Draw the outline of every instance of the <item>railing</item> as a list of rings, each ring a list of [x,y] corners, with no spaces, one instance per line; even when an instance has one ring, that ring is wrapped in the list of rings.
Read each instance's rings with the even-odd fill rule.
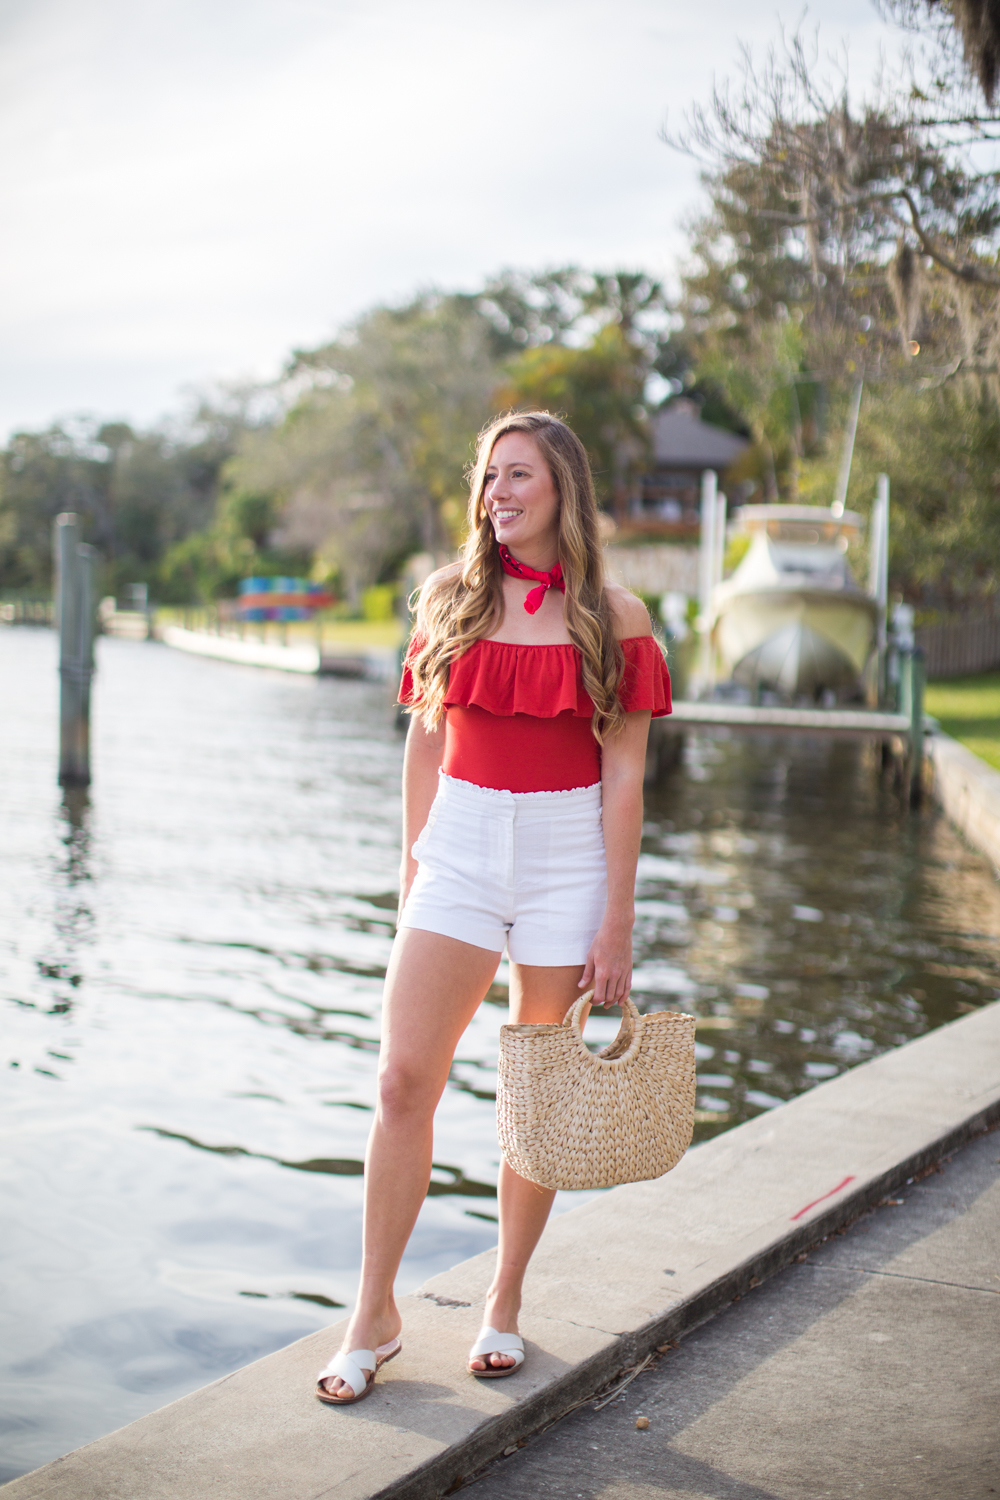
[[[981,612],[945,622],[917,627],[914,633],[917,646],[923,649],[927,678],[936,679],[977,673],[1000,667],[1000,615],[984,608]]]
[[[8,593],[0,595],[0,624],[35,624],[51,626],[54,622],[54,604],[51,598]]]

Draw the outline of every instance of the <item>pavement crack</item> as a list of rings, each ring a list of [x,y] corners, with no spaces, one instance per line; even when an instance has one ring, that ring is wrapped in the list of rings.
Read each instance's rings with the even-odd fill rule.
[[[900,1273],[855,1266],[848,1266],[839,1268],[855,1271],[861,1274],[887,1277],[949,1287],[983,1293],[987,1295],[1000,1295],[1000,1288],[992,1288],[977,1286],[936,1278],[921,1276],[905,1273]]]

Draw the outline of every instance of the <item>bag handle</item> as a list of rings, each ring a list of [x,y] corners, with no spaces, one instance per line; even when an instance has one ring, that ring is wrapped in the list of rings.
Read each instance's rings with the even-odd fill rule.
[[[622,1013],[620,1029],[613,1041],[595,1055],[605,1060],[614,1060],[625,1054],[632,1045],[636,1024],[640,1018],[640,1013],[628,994],[620,1003]],[[564,1020],[563,1025],[572,1029],[581,1047],[588,1051],[583,1040],[583,1027],[581,1019],[584,1008],[592,1002],[594,992],[590,991],[573,1003]]]

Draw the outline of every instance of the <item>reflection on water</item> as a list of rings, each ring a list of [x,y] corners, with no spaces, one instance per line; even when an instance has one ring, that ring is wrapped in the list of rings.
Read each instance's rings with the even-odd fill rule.
[[[0,1477],[22,1472],[328,1322],[354,1296],[359,1248],[361,1169],[377,1064],[380,989],[396,908],[401,744],[384,687],[336,680],[312,681],[182,657],[152,644],[101,640],[92,793],[64,799],[56,785],[55,638],[46,631],[0,630],[0,676],[4,689],[0,949],[5,1110],[18,1142],[5,1169],[4,1302],[5,1422]],[[934,814],[909,819],[876,780],[869,751],[843,744],[696,737],[674,779],[649,797],[639,880],[636,998],[644,1008],[681,1004],[699,1014],[699,1136],[722,1130],[998,994],[1000,902],[991,873]],[[489,1000],[463,1037],[438,1119],[432,1186],[403,1267],[403,1289],[495,1242],[497,1149],[493,1113],[497,1036],[506,995],[503,967]],[[599,1015],[587,1032],[608,1039],[618,1023]]]

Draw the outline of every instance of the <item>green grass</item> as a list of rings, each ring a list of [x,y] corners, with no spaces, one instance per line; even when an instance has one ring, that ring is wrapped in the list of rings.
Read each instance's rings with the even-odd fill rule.
[[[964,744],[987,763],[1000,770],[1000,673],[994,672],[929,683],[926,690],[925,706],[927,712],[939,721],[943,730]]]

